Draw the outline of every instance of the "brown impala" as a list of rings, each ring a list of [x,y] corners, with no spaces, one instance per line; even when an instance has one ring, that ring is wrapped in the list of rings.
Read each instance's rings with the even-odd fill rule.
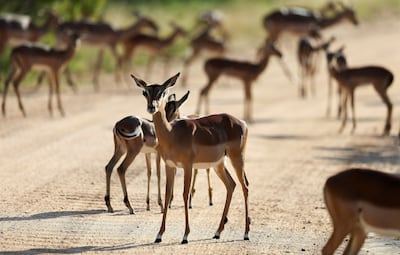
[[[369,232],[391,236],[400,236],[400,177],[396,175],[384,173],[378,171],[366,169],[349,169],[331,177],[326,181],[323,192],[326,206],[332,220],[333,226],[333,233],[324,247],[322,251],[322,255],[333,255],[346,236],[350,234],[350,238],[343,254],[354,255],[358,253],[362,246]]]
[[[244,239],[249,240],[249,229],[250,219],[248,213],[248,183],[244,169],[244,151],[247,138],[248,130],[245,122],[227,114],[218,114],[192,119],[179,119],[170,123],[167,121],[164,109],[166,95],[170,87],[174,86],[179,75],[179,73],[166,81],[161,85],[156,84],[148,86],[146,82],[131,75],[138,86],[143,89],[143,93],[147,100],[147,111],[153,115],[153,120],[159,144],[159,151],[163,159],[166,163],[166,190],[164,211],[161,226],[155,242],[161,242],[162,236],[165,231],[166,218],[168,209],[167,204],[170,199],[175,174],[174,167],[184,168],[184,189],[183,196],[185,212],[185,221],[186,225],[182,243],[187,243],[190,230],[189,224],[188,205],[188,199],[193,168],[206,168],[213,167],[219,177],[223,182],[227,191],[226,202],[219,226],[215,234],[214,238],[218,239],[227,221],[227,217],[234,189],[236,185],[233,179],[225,166],[224,160],[225,156],[229,158],[235,170],[242,187],[245,203],[245,230]]]
[[[156,163],[158,186],[158,203],[161,208],[161,212],[163,212],[163,208],[160,189],[160,155],[157,150],[158,148],[158,144],[154,126],[154,124],[149,120],[135,116],[129,116],[124,118],[116,123],[113,130],[114,142],[114,153],[106,167],[106,191],[105,200],[108,211],[112,213],[113,209],[110,202],[110,180],[113,169],[115,165],[124,154],[126,153],[124,160],[118,168],[118,172],[124,196],[124,202],[131,214],[135,213],[129,202],[127,192],[125,178],[126,170],[140,152],[145,154],[146,159],[147,173],[148,180],[147,185],[146,209],[150,211],[150,196],[151,158],[151,154],[157,154]],[[179,108],[188,97],[188,93],[179,100],[169,100],[165,107],[167,121],[170,121],[179,118]]]

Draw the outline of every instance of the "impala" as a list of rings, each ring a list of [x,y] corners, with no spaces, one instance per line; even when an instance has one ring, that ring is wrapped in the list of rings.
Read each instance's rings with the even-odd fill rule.
[[[169,65],[168,63],[170,58],[168,52],[168,51],[175,41],[179,36],[185,36],[186,32],[179,26],[173,23],[171,23],[173,30],[167,37],[161,38],[157,36],[148,34],[138,33],[128,38],[122,42],[124,52],[121,60],[124,65],[128,64],[137,49],[140,48],[148,52],[150,55],[147,65],[146,72],[145,76],[148,77],[150,75],[153,63],[156,57],[161,57],[165,59],[164,68],[164,75],[168,72]]]
[[[223,182],[227,191],[226,202],[219,226],[215,234],[214,238],[220,238],[220,234],[223,230],[225,225],[234,189],[236,184],[225,166],[224,162],[225,156],[229,158],[235,170],[242,187],[245,203],[245,230],[244,239],[249,240],[249,229],[250,219],[248,215],[248,183],[244,169],[244,151],[246,143],[248,130],[245,122],[227,114],[216,114],[193,119],[179,119],[171,123],[167,121],[164,109],[165,99],[168,89],[174,85],[180,73],[170,78],[161,85],[155,84],[148,86],[146,82],[131,75],[139,87],[143,89],[143,93],[147,100],[147,111],[153,115],[153,120],[159,145],[159,151],[163,159],[166,163],[166,185],[165,204],[161,226],[155,242],[161,242],[163,233],[165,232],[165,226],[168,209],[167,204],[170,199],[175,175],[174,167],[184,168],[184,189],[183,196],[185,212],[185,232],[183,238],[182,243],[187,243],[190,230],[189,224],[188,205],[188,199],[193,168],[206,168],[213,167],[219,177]]]
[[[92,22],[84,20],[76,21],[70,21],[62,23],[58,26],[56,32],[58,41],[63,41],[66,33],[74,32],[80,34],[82,38],[82,43],[90,47],[94,47],[99,49],[95,66],[95,69],[93,73],[93,83],[97,91],[99,88],[99,73],[103,59],[104,49],[109,49],[111,52],[116,64],[115,73],[115,78],[118,83],[121,79],[121,67],[120,58],[117,49],[117,45],[138,32],[144,28],[149,28],[154,31],[158,31],[158,27],[153,20],[143,16],[139,16],[137,21],[129,27],[122,29],[115,29],[109,24],[102,22]]]
[[[400,234],[400,177],[397,175],[390,174],[368,169],[361,169],[353,168],[330,177],[326,182],[323,191],[325,203],[333,224],[333,232],[322,251],[322,255],[333,255],[346,236],[350,234],[350,238],[343,254],[350,255],[354,255],[358,253],[362,246],[369,232],[373,232],[379,234],[398,237]]]
[[[18,46],[25,43],[32,42],[30,43],[36,42],[44,35],[48,33],[51,29],[56,27],[58,23],[58,17],[51,12],[47,12],[48,18],[41,27],[31,22],[30,18],[23,20],[20,18],[14,18],[13,16],[9,18],[0,18],[0,31],[3,31],[1,40],[1,44],[5,45],[8,43],[14,46]],[[2,52],[0,50],[0,55]]]
[[[207,115],[209,112],[209,103],[208,94],[210,90],[221,75],[226,75],[240,79],[243,83],[245,92],[244,115],[244,120],[252,121],[252,84],[266,68],[269,62],[270,56],[274,55],[280,58],[282,57],[281,52],[271,43],[267,43],[263,48],[260,61],[257,63],[253,63],[245,61],[232,60],[227,58],[211,58],[206,61],[204,65],[204,69],[208,78],[208,82],[201,90],[198,101],[196,113],[199,114],[201,109],[202,102],[205,101],[205,111]]]
[[[76,34],[68,35],[67,42],[67,48],[62,50],[32,45],[25,45],[14,48],[11,53],[10,60],[10,64],[11,66],[9,74],[5,82],[2,105],[2,113],[4,117],[6,113],[6,98],[9,85],[11,81],[18,99],[19,108],[24,116],[27,116],[21,100],[19,90],[19,84],[28,72],[32,69],[42,70],[46,72],[50,81],[49,88],[49,93],[48,110],[52,116],[52,99],[53,89],[56,89],[57,105],[61,115],[64,116],[64,110],[62,106],[61,98],[60,94],[59,77],[60,70],[66,67],[68,63],[74,55],[77,45],[80,36]]]
[[[322,29],[325,29],[341,22],[347,20],[356,25],[358,25],[358,21],[355,13],[353,9],[343,5],[343,10],[339,11],[332,17],[325,17],[311,11],[299,8],[282,8],[267,15],[263,18],[263,25],[268,34],[268,40],[274,42],[280,37],[282,33],[289,33],[297,35],[306,35],[311,27]]]
[[[297,53],[297,57],[299,65],[300,83],[300,94],[302,98],[306,97],[307,84],[309,84],[311,89],[311,93],[315,96],[315,75],[317,71],[318,65],[319,56],[320,51],[327,49],[332,42],[335,41],[333,37],[324,43],[318,30],[312,30],[308,36],[301,37],[298,43]]]
[[[158,186],[158,203],[161,208],[161,213],[163,210],[160,188],[160,157],[157,146],[158,144],[153,122],[146,119],[135,116],[129,116],[124,118],[116,123],[113,130],[114,144],[114,154],[105,168],[106,170],[106,191],[105,200],[108,211],[112,213],[113,209],[110,202],[110,180],[113,169],[116,164],[123,155],[126,154],[125,158],[118,168],[118,172],[124,196],[124,202],[131,214],[134,214],[134,210],[131,206],[128,198],[125,178],[125,174],[127,169],[135,159],[140,152],[145,154],[147,170],[147,186],[146,209],[150,211],[150,189],[151,167],[151,154],[156,154],[156,163]],[[188,97],[188,94],[187,94],[179,100],[169,100],[165,107],[167,121],[170,121],[179,118],[179,108]]]
[[[392,111],[393,105],[387,94],[387,90],[393,82],[394,77],[391,71],[381,66],[367,66],[355,68],[349,68],[339,69],[333,64],[334,62],[335,54],[332,55],[328,55],[328,61],[329,71],[332,76],[338,83],[340,90],[343,94],[341,97],[341,107],[343,112],[342,117],[342,123],[339,132],[342,132],[347,122],[347,101],[349,97],[352,111],[352,119],[353,125],[352,132],[354,132],[356,127],[355,111],[354,106],[354,93],[356,88],[362,85],[372,85],[386,106],[387,108],[387,113],[383,135],[389,135],[391,127]]]

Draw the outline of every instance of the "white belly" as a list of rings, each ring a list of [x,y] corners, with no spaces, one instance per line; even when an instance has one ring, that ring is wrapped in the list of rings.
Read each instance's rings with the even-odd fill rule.
[[[224,156],[217,161],[213,162],[199,162],[193,163],[192,168],[195,169],[202,169],[213,168],[219,165],[225,158]],[[183,166],[182,162],[175,162],[167,158],[166,163],[169,167],[182,168],[183,168]]]

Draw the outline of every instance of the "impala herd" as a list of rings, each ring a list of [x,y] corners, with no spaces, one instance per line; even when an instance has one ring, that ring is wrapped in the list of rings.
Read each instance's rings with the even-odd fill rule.
[[[337,38],[324,39],[323,30],[346,20],[357,26],[358,22],[354,9],[339,2],[329,2],[319,10],[296,7],[278,9],[267,14],[261,21],[268,35],[264,44],[258,50],[258,59],[254,61],[244,61],[227,57],[227,37],[221,13],[217,11],[204,12],[198,19],[197,30],[190,40],[191,54],[184,60],[181,84],[186,87],[190,66],[205,50],[213,55],[203,62],[207,83],[200,91],[195,115],[180,117],[179,109],[189,97],[189,91],[177,101],[175,94],[169,95],[169,91],[177,82],[179,73],[169,78],[162,84],[150,84],[135,75],[130,75],[134,82],[141,90],[147,102],[146,110],[152,115],[152,120],[136,116],[128,116],[115,123],[113,130],[115,152],[106,167],[106,189],[105,202],[109,213],[113,212],[110,196],[110,179],[114,167],[125,154],[124,159],[117,169],[124,196],[123,200],[132,215],[136,212],[129,202],[125,176],[126,171],[139,153],[144,153],[147,167],[147,210],[150,210],[150,199],[151,155],[155,153],[158,182],[158,201],[163,217],[155,242],[161,242],[165,229],[168,209],[171,205],[176,168],[184,168],[184,188],[185,230],[182,243],[187,243],[190,230],[188,209],[192,207],[191,200],[195,190],[194,186],[198,169],[208,169],[209,205],[213,204],[209,172],[212,167],[226,188],[226,200],[221,219],[214,238],[219,239],[226,223],[233,192],[236,184],[224,160],[229,159],[243,191],[245,221],[244,240],[249,240],[250,221],[248,200],[249,184],[244,167],[246,145],[249,129],[245,121],[253,122],[252,109],[252,86],[267,67],[271,56],[281,59],[283,55],[277,46],[285,32],[298,37],[297,56],[299,67],[299,92],[302,97],[306,97],[309,86],[314,95],[314,77],[318,69],[321,54],[326,54],[329,81],[327,116],[331,111],[332,81],[337,81],[339,102],[337,115],[342,121],[339,132],[343,132],[347,119],[347,104],[349,100],[352,112],[353,133],[356,127],[354,104],[355,90],[358,86],[371,84],[387,107],[387,112],[383,135],[390,135],[393,105],[387,91],[394,79],[393,73],[385,67],[375,66],[352,67],[348,65],[343,47],[333,51],[330,46]],[[48,18],[42,26],[35,25],[31,20],[17,16],[4,16],[0,18],[0,54],[4,53],[4,48],[9,45],[13,46],[9,61],[10,70],[5,80],[2,101],[2,115],[6,117],[6,100],[10,83],[12,84],[23,116],[27,115],[20,96],[19,85],[30,70],[42,70],[40,81],[46,74],[49,80],[49,92],[48,111],[53,114],[52,95],[55,89],[58,109],[61,115],[65,115],[60,92],[60,76],[64,69],[70,85],[75,86],[67,66],[76,52],[79,42],[99,50],[93,74],[93,85],[99,90],[99,75],[105,49],[109,49],[115,62],[115,79],[119,83],[128,71],[133,55],[139,51],[147,51],[150,55],[144,77],[148,79],[152,72],[152,65],[157,56],[165,59],[164,77],[169,74],[169,50],[178,37],[187,37],[188,31],[171,22],[171,33],[165,37],[159,37],[157,24],[151,18],[136,14],[137,20],[126,28],[116,29],[104,22],[92,22],[85,20],[63,22],[53,12],[47,12]],[[332,220],[333,232],[321,253],[325,255],[333,254],[346,236],[351,236],[343,254],[357,254],[369,232],[391,235],[400,235],[400,176],[369,169],[349,169],[331,177],[326,181],[323,191],[325,203]],[[243,82],[245,96],[243,120],[225,113],[208,115],[210,111],[208,95],[221,75],[233,77]],[[52,29],[56,32],[57,46],[52,48],[35,43]],[[161,159],[165,162],[166,186],[164,204],[161,197]],[[204,102],[206,115],[199,115]],[[123,54],[118,53],[118,45],[122,46]],[[221,34],[217,37],[213,30],[218,30]]]

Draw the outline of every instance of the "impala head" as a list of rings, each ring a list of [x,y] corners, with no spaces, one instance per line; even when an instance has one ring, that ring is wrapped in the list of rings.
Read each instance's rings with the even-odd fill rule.
[[[157,33],[159,29],[158,25],[151,19],[148,17],[144,16],[140,14],[135,14],[135,15],[137,18],[136,25],[142,28],[148,28],[152,30],[153,32]]]
[[[182,27],[177,24],[173,22],[170,22],[170,26],[174,29],[177,34],[178,35],[184,37],[188,34],[187,33]]]
[[[278,58],[282,58],[283,55],[282,54],[276,47],[274,43],[267,40],[267,41],[264,46],[263,46],[259,49],[257,55],[259,60],[260,59],[264,59],[270,56],[277,56]]]
[[[171,121],[180,117],[179,109],[182,104],[186,101],[189,95],[190,91],[188,91],[181,99],[177,100],[175,94],[171,94],[168,98],[168,101],[165,106],[166,117],[168,121]]]
[[[341,12],[343,16],[353,24],[356,25],[358,25],[358,20],[356,16],[356,14],[353,8],[349,6],[347,6],[341,2],[338,2],[339,5],[343,8],[342,12]]]
[[[344,52],[344,46],[342,46],[342,47],[335,51],[331,52],[327,49],[326,50],[326,54],[328,65],[331,67],[333,67],[341,69],[346,67],[347,65],[346,57],[345,56],[343,50]]]
[[[162,85],[158,84],[147,85],[147,83],[131,74],[131,76],[134,80],[137,86],[143,89],[143,96],[146,98],[147,102],[147,111],[151,114],[153,114],[158,111],[160,107],[164,102],[168,94],[168,88],[174,86],[180,74],[181,73],[177,73],[176,75],[172,77],[165,81]]]

